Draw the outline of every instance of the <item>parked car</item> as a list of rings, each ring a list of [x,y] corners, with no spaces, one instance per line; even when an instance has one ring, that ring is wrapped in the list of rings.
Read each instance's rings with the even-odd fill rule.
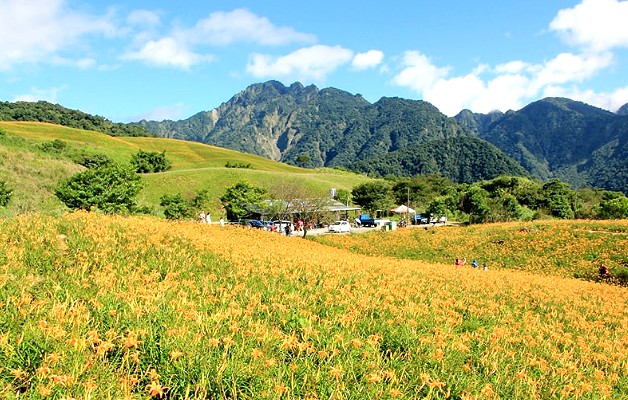
[[[333,233],[333,232],[340,233],[347,232],[351,232],[351,227],[348,221],[337,221],[334,223],[329,225],[328,230],[328,232]]]
[[[240,219],[236,221],[231,221],[230,224],[240,225],[257,229],[266,229],[265,225],[260,221],[259,220],[251,219]]]
[[[266,229],[265,225],[260,221],[258,220],[252,219],[248,219],[250,220],[246,220],[246,226],[257,229]]]
[[[428,215],[422,214],[416,214],[411,218],[411,222],[413,225],[424,224],[428,224],[430,221],[430,219]]]

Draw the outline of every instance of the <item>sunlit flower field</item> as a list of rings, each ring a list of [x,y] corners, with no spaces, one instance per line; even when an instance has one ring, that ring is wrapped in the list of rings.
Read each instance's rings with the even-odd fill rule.
[[[455,258],[466,258],[469,265],[476,258],[479,265],[486,264],[489,269],[514,269],[539,274],[572,277],[594,278],[598,274],[599,266],[603,263],[615,272],[628,267],[628,220],[608,221],[591,221],[548,220],[523,223],[519,222],[462,226],[420,226],[389,232],[374,231],[368,235],[327,235],[316,238],[318,242],[336,247],[344,248],[360,254],[440,262],[454,264]]]
[[[191,223],[174,223],[152,218],[112,217],[78,212],[60,217],[32,216],[0,221],[0,398],[146,399],[153,398],[202,399],[492,399],[612,399],[628,397],[628,288],[535,272],[493,268],[486,271],[456,267],[448,259],[441,262],[396,258],[374,251],[372,255],[359,254],[340,247],[256,230]],[[361,240],[373,240],[373,248],[395,246],[396,236],[365,235]],[[556,238],[560,237],[560,226],[547,225],[546,230],[557,229]],[[472,250],[461,243],[454,253]]]

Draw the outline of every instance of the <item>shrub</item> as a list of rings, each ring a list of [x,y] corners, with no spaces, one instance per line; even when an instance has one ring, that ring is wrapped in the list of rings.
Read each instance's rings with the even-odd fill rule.
[[[60,153],[66,150],[68,147],[67,143],[61,140],[57,139],[51,141],[45,142],[40,145],[41,150],[51,153]]]
[[[163,195],[160,200],[160,204],[164,209],[164,214],[166,219],[175,220],[187,218],[191,216],[193,209],[191,203],[182,196],[181,193],[179,193],[172,195]]]
[[[252,167],[250,163],[228,161],[225,165],[226,168],[237,168],[252,169]]]
[[[6,182],[2,181],[0,181],[0,207],[4,207],[7,205],[11,198],[12,194],[12,189],[6,185]]]
[[[135,198],[142,187],[141,178],[129,167],[114,164],[109,166],[97,168],[92,168],[77,174],[62,182],[55,189],[55,195],[68,207],[72,209],[92,210],[96,208],[107,213],[124,212],[132,212],[135,206]]]
[[[131,157],[131,165],[134,166],[137,173],[153,173],[166,171],[171,168],[171,162],[166,158],[165,151],[161,152],[147,152],[140,150]]]
[[[113,160],[108,156],[104,154],[97,153],[95,154],[81,153],[72,158],[76,163],[86,167],[87,168],[98,168],[108,166],[113,164]]]

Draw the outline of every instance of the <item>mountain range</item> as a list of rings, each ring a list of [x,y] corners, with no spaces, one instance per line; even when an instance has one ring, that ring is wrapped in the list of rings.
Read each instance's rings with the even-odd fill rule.
[[[615,113],[565,98],[546,98],[532,103],[517,111],[480,113],[464,110],[454,117],[448,117],[426,101],[384,97],[372,104],[361,96],[334,88],[318,89],[315,85],[305,86],[297,82],[287,86],[275,80],[250,86],[213,110],[198,113],[181,121],[141,121],[136,124],[158,136],[191,140],[263,156],[274,160],[307,167],[341,167],[375,175],[411,176],[417,174],[439,173],[457,182],[472,182],[501,175],[528,175],[543,180],[558,178],[577,187],[596,187],[628,193],[628,103]]]

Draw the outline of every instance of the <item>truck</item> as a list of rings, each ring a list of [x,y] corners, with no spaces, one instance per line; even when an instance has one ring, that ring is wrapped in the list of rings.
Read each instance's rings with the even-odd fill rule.
[[[375,227],[376,225],[375,219],[371,218],[369,214],[360,214],[359,216],[359,220],[360,226],[369,227]]]

